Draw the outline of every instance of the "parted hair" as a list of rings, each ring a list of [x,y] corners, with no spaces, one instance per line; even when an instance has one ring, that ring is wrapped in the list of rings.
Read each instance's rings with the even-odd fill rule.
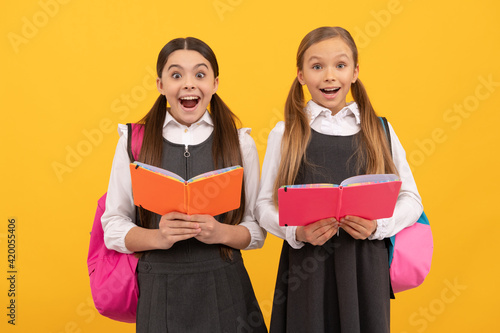
[[[278,206],[277,193],[280,186],[293,184],[303,163],[308,164],[306,156],[306,149],[310,140],[311,132],[308,116],[304,110],[305,104],[303,88],[296,77],[286,100],[284,113],[285,127],[281,147],[281,158],[277,176],[274,186],[273,199],[276,206]],[[351,93],[354,100],[357,104],[360,112],[361,130],[357,135],[358,145],[356,153],[358,170],[364,167],[367,174],[397,173],[383,128],[369,99],[363,84],[358,78],[351,86]],[[296,65],[299,71],[303,69],[305,51],[314,44],[332,38],[340,38],[346,43],[352,52],[355,67],[358,63],[358,52],[355,42],[348,31],[340,27],[320,27],[308,33],[302,40],[299,46],[296,59]]]
[[[237,126],[240,122],[237,117],[216,93],[212,97],[210,102],[209,111],[214,124],[212,154],[215,168],[220,168],[237,165],[242,165],[242,160],[239,142]],[[167,110],[167,101],[165,95],[160,95],[150,110],[139,122],[144,125],[144,134],[139,161],[156,166],[161,166],[163,146],[162,132]],[[205,42],[193,37],[173,39],[163,47],[158,56],[156,68],[158,77],[162,78],[162,72],[170,54],[178,50],[192,50],[201,54],[210,64],[216,79],[219,75],[219,69],[217,60],[214,52]],[[242,185],[241,204],[239,208],[225,214],[224,223],[234,225],[241,223],[245,207],[245,186]],[[139,208],[141,222],[144,227],[151,228],[153,224],[153,214],[145,209]],[[225,259],[232,257],[232,250],[228,247],[221,245],[221,256]]]

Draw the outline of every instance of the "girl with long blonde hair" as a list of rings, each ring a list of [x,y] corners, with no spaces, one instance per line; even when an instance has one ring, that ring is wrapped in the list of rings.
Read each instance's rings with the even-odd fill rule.
[[[261,225],[268,231],[284,240],[277,277],[270,332],[390,332],[390,301],[391,291],[388,262],[388,251],[384,240],[416,221],[424,209],[402,147],[393,129],[389,126],[392,143],[390,147],[382,125],[359,78],[358,52],[354,40],[345,29],[338,27],[321,27],[310,32],[302,39],[297,54],[297,75],[290,90],[285,106],[284,122],[279,122],[270,133],[262,173],[260,190],[256,206],[256,216]],[[281,185],[327,183],[339,184],[343,180],[354,175],[396,173],[403,180],[393,217],[386,219],[368,220],[355,216],[347,216],[338,221],[333,218],[327,218],[305,226],[280,228],[277,193]],[[312,99],[305,104],[303,86],[307,87]],[[347,96],[350,91],[354,101],[347,103]]]

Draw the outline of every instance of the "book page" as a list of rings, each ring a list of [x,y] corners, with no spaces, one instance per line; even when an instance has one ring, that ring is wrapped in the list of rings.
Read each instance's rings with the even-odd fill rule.
[[[394,174],[369,174],[365,175],[360,175],[348,178],[343,181],[340,185],[343,186],[347,186],[351,185],[351,186],[363,183],[378,183],[390,181],[395,181],[400,180],[398,176]]]
[[[178,180],[184,183],[185,181],[182,177],[170,171],[141,162],[135,161],[133,164],[137,165],[145,169],[165,176],[173,179]]]
[[[219,174],[221,174],[229,172],[243,167],[237,165],[235,166],[227,167],[226,168],[210,171],[196,176],[188,180],[187,183],[192,183],[197,181],[215,176]]]

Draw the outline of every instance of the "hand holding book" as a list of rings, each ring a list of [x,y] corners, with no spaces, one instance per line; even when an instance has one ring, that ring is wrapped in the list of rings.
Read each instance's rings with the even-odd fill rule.
[[[355,239],[366,239],[376,231],[377,225],[377,220],[370,220],[364,219],[360,217],[354,216],[348,216],[342,217],[339,224],[339,228],[341,228],[351,235]]]
[[[296,233],[296,241],[302,242],[309,243],[316,246],[321,246],[325,244],[336,232],[338,236],[339,222],[334,219],[336,218],[327,218],[309,224],[304,226],[297,226]]]

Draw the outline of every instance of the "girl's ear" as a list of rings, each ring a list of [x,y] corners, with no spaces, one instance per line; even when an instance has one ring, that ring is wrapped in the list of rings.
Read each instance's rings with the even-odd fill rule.
[[[300,84],[302,85],[306,84],[305,83],[303,75],[303,72],[299,69],[297,69],[297,78]]]
[[[157,78],[156,80],[157,90],[161,93],[159,94],[165,95],[164,92],[163,83],[161,79],[162,78]]]
[[[359,64],[357,64],[353,74],[353,78],[352,83],[353,84],[356,82],[359,74]]]
[[[218,77],[216,77],[214,81],[214,87],[212,95],[216,93],[218,89],[219,81]]]

